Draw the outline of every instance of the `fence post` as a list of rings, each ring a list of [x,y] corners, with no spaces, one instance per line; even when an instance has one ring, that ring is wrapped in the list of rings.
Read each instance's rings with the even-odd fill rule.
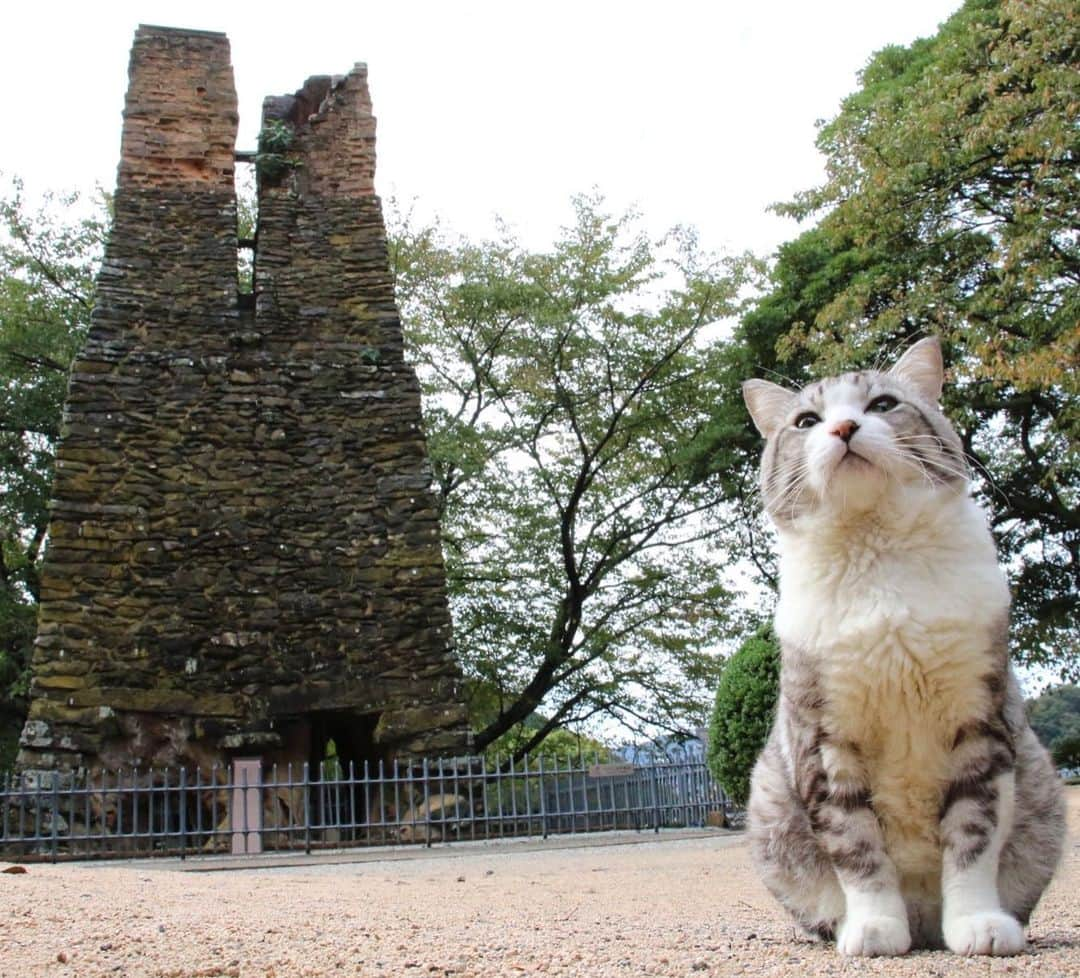
[[[232,854],[256,854],[262,852],[262,837],[261,758],[235,758],[233,762],[233,786],[231,812]]]

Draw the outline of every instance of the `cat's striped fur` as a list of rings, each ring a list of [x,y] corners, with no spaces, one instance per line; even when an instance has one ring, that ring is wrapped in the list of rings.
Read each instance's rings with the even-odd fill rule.
[[[762,494],[778,533],[781,589],[775,624],[782,644],[781,693],[774,727],[753,775],[749,819],[753,852],[766,884],[806,930],[832,940],[847,954],[902,954],[912,947],[948,947],[960,953],[1009,954],[1024,948],[1023,927],[1059,861],[1064,829],[1062,794],[1056,773],[1026,721],[1021,695],[1009,665],[1006,644],[1009,597],[984,516],[967,492],[967,474],[961,442],[937,405],[944,376],[939,343],[930,338],[914,345],[891,370],[844,374],[795,393],[764,381],[748,381],[743,391],[754,422],[767,440],[761,471]]]

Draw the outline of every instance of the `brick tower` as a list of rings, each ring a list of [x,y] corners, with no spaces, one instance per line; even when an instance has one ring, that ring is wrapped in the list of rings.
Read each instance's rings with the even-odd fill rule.
[[[70,771],[126,765],[225,763],[238,752],[280,762],[319,760],[331,738],[344,761],[464,752],[468,735],[451,638],[436,508],[432,497],[416,377],[405,361],[379,199],[374,194],[374,124],[363,65],[341,78],[313,77],[294,95],[265,101],[252,295],[239,292],[234,168],[237,112],[228,41],[222,34],[142,26],[132,49],[113,226],[99,278],[92,330],[73,370],[57,460],[49,547],[44,566],[31,706],[18,757],[23,771]]]

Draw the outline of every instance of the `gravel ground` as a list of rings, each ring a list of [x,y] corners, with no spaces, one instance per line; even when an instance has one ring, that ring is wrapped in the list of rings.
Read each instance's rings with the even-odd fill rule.
[[[169,978],[258,978],[447,976],[454,978],[527,975],[772,976],[880,975],[943,978],[1005,974],[1043,978],[1080,975],[1080,787],[1070,789],[1070,840],[1066,859],[1031,923],[1029,953],[1010,959],[962,958],[940,952],[913,954],[899,959],[842,959],[832,947],[801,941],[753,874],[741,835],[717,832],[707,837],[637,842],[637,837],[607,838],[609,844],[556,848],[557,844],[438,849],[394,859],[367,852],[361,862],[321,864],[215,872],[180,871],[180,863],[30,865],[26,874],[0,874],[0,978],[96,978],[102,976]]]

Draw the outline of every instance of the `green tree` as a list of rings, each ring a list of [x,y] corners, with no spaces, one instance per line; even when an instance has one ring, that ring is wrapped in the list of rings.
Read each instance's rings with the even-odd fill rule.
[[[1076,596],[1080,583],[1080,401],[1080,218],[1080,70],[1080,26],[1072,0],[969,0],[933,37],[876,53],[862,73],[861,86],[821,130],[817,143],[827,159],[827,181],[778,209],[801,219],[816,217],[819,223],[778,256],[771,289],[756,309],[789,320],[775,353],[799,366],[809,357],[818,373],[888,360],[911,338],[929,331],[943,336],[953,373],[946,406],[979,470],[978,487],[1012,578],[1017,655],[1023,662],[1051,664],[1073,679],[1080,673]]]
[[[722,672],[709,725],[706,761],[711,773],[736,804],[743,805],[748,801],[752,770],[769,734],[779,690],[780,648],[771,624],[760,627],[726,663]]]
[[[1064,684],[1050,688],[1037,697],[1027,702],[1027,709],[1029,720],[1033,729],[1044,745],[1051,749],[1062,740],[1080,736],[1080,685]]]
[[[529,753],[530,760],[537,763],[542,756],[549,763],[565,763],[569,761],[576,764],[592,763],[594,759],[599,763],[608,763],[612,757],[612,750],[600,741],[576,731],[563,727],[549,731],[541,744],[535,746]],[[524,754],[524,748],[538,730],[546,724],[547,718],[539,713],[534,713],[530,718],[490,744],[485,753],[493,769],[499,765],[505,766],[507,757],[521,758]]]
[[[450,240],[435,229],[397,229],[392,250],[409,352],[421,375],[431,458],[441,504],[448,577],[458,647],[468,678],[478,750],[512,733],[540,708],[546,719],[526,737],[511,736],[517,754],[533,749],[557,728],[603,714],[634,727],[646,721],[682,734],[702,720],[701,704],[718,671],[717,644],[731,626],[724,553],[716,553],[715,525],[729,516],[713,479],[695,476],[692,446],[710,421],[710,406],[731,393],[717,386],[720,347],[703,342],[705,327],[734,313],[744,273],[739,262],[718,263],[701,252],[693,235],[678,230],[656,243],[637,230],[633,216],[611,217],[595,195],[575,200],[575,221],[548,252],[531,252],[509,235],[478,245]]]
[[[35,210],[26,203],[21,183],[16,180],[0,203],[0,724],[8,740],[19,729],[24,711],[30,647],[35,631],[40,562],[47,531],[48,497],[55,440],[58,435],[69,369],[89,325],[96,268],[100,260],[107,215],[105,201],[84,218],[69,216],[82,208],[77,195],[47,196]]]
[[[1080,768],[1080,733],[1074,733],[1057,741],[1052,752],[1053,761],[1058,767],[1074,771]]]

